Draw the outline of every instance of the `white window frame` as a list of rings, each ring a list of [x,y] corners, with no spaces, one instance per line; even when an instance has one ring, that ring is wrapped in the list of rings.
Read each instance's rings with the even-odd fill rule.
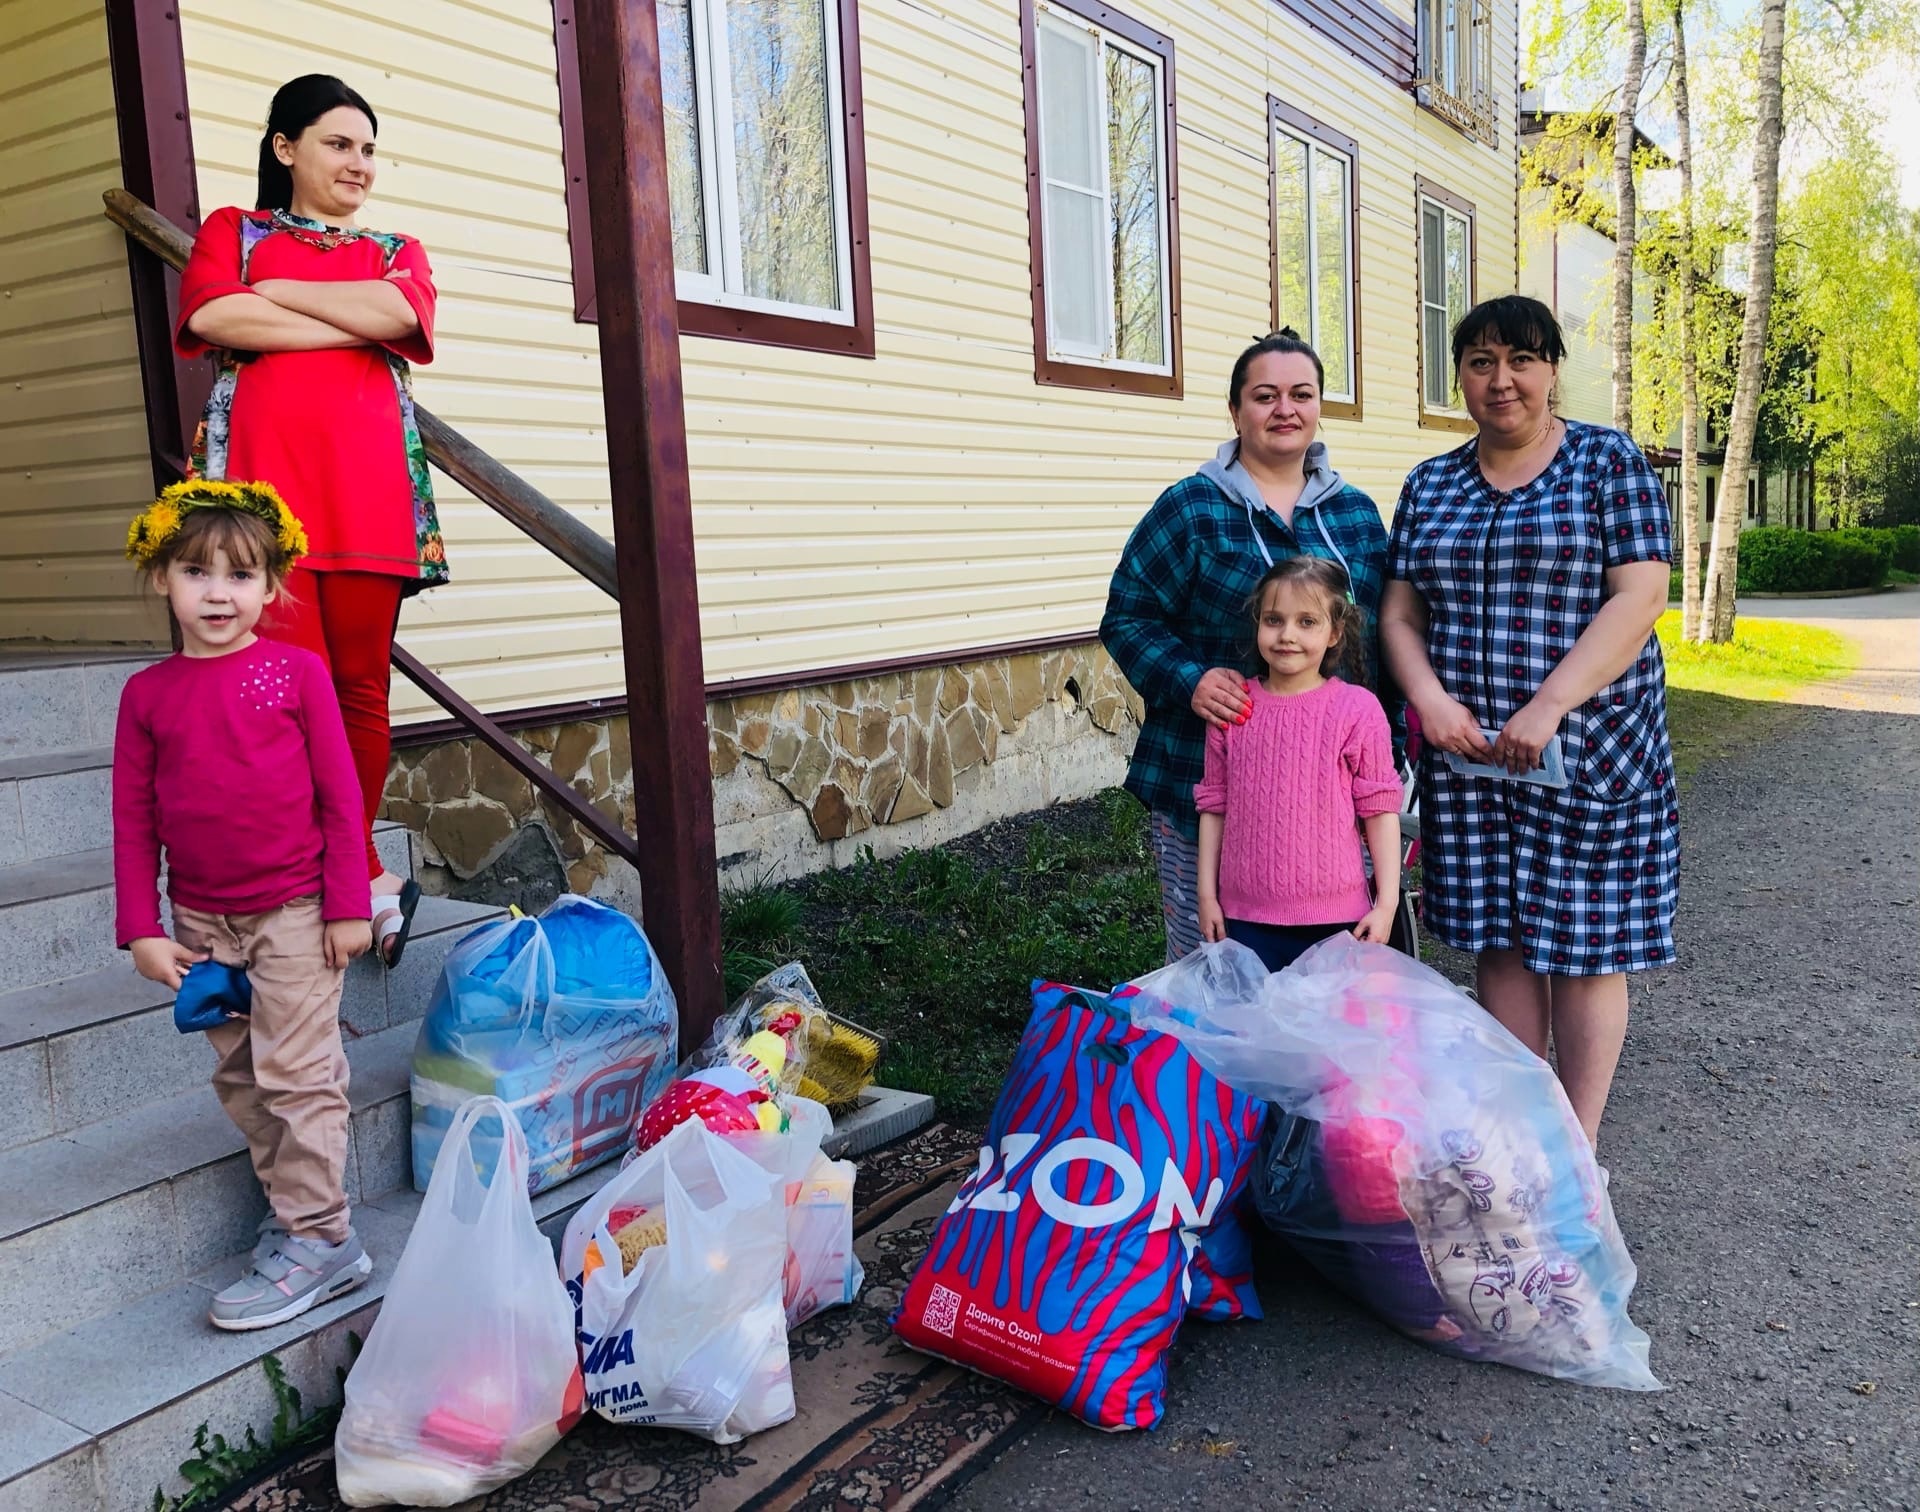
[[[839,0],[818,0],[822,14],[835,246],[837,309],[758,297],[744,292],[730,60],[725,21],[725,0],[690,0],[696,114],[701,157],[701,190],[708,272],[676,269],[676,293],[680,300],[850,326],[855,323],[853,269],[850,231]]]
[[[1333,147],[1279,121],[1272,122],[1274,137],[1284,137],[1306,148],[1308,266],[1306,283],[1308,329],[1301,334],[1317,349],[1322,346],[1317,295],[1320,254],[1319,221],[1314,200],[1315,161],[1320,154],[1336,158],[1344,165],[1345,196],[1340,218],[1345,255],[1346,278],[1343,299],[1349,386],[1347,391],[1324,390],[1322,399],[1345,404],[1359,403],[1359,358],[1354,294],[1357,278],[1354,214],[1356,203],[1354,155]],[[1270,187],[1270,214],[1277,218],[1278,154]],[[1278,265],[1275,269],[1277,299]]]
[[[1418,100],[1464,132],[1491,145],[1497,144],[1497,116],[1493,85],[1492,47],[1494,20],[1492,0],[1417,0]]]
[[[1036,0],[1034,7],[1035,101],[1043,103],[1046,81],[1041,61],[1040,32],[1050,26],[1092,34],[1101,50],[1095,81],[1100,182],[1106,186],[1107,255],[1101,262],[1101,306],[1107,320],[1107,339],[1102,350],[1057,339],[1054,328],[1055,298],[1046,298],[1046,351],[1051,361],[1170,377],[1175,372],[1172,310],[1174,274],[1170,244],[1170,204],[1166,126],[1168,85],[1164,61],[1158,55],[1069,10]],[[1113,317],[1112,258],[1113,195],[1108,140],[1110,108],[1104,50],[1109,47],[1151,66],[1155,83],[1155,137],[1161,340],[1165,360],[1157,365],[1123,360],[1114,354],[1117,332]],[[1050,178],[1044,107],[1041,103],[1032,126],[1038,146],[1041,182],[1040,231],[1045,283],[1049,289],[1058,287],[1051,230],[1046,212],[1047,189],[1056,184],[1077,194],[1081,187]]]
[[[1416,195],[1417,247],[1417,275],[1421,312],[1421,370],[1418,376],[1420,409],[1423,414],[1462,419],[1467,415],[1458,395],[1457,375],[1452,374],[1450,349],[1430,350],[1426,338],[1426,311],[1439,308],[1445,316],[1444,329],[1450,333],[1460,317],[1473,307],[1475,292],[1475,211],[1461,209],[1421,189]],[[1426,227],[1429,208],[1441,216],[1442,266],[1444,275],[1446,233],[1450,221],[1462,227],[1467,267],[1465,306],[1457,315],[1447,309],[1444,282],[1436,301],[1427,285]],[[1448,385],[1449,401],[1443,405],[1432,402],[1428,388],[1429,363],[1441,362],[1449,374]]]

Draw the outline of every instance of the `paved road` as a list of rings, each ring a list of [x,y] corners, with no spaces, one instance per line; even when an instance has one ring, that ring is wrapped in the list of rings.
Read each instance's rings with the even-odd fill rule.
[[[1156,1433],[1105,1437],[1056,1416],[968,1484],[951,1505],[963,1512],[1032,1508],[1312,1508],[1335,1512],[1444,1512],[1476,1506],[1566,1509],[1912,1509],[1920,1507],[1920,1153],[1916,996],[1920,951],[1920,593],[1869,599],[1753,602],[1750,611],[1833,623],[1864,642],[1862,674],[1770,722],[1768,735],[1701,769],[1686,799],[1680,965],[1635,985],[1633,1028],[1603,1140],[1617,1213],[1642,1272],[1632,1311],[1654,1339],[1653,1365],[1671,1388],[1658,1396],[1592,1391],[1450,1360],[1391,1334],[1277,1252],[1262,1258],[1263,1324],[1185,1330],[1175,1355],[1165,1424]]]

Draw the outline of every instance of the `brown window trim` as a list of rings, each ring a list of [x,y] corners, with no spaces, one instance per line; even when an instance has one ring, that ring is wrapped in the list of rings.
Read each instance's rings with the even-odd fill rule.
[[[676,302],[680,334],[874,358],[875,340],[857,0],[834,0],[838,8],[849,245],[854,318],[851,325],[681,299]],[[585,168],[585,149],[574,20],[575,0],[553,0],[569,241],[577,322],[595,323],[597,302]]]
[[[1021,53],[1024,99],[1035,382],[1042,385],[1177,398],[1183,397],[1182,335],[1176,127],[1177,123],[1174,45],[1171,39],[1097,0],[1047,0],[1161,58],[1166,95],[1165,110],[1168,299],[1171,372],[1163,374],[1117,370],[1097,364],[1053,358],[1048,352],[1042,222],[1043,192],[1040,174],[1037,83],[1037,32],[1034,0],[1021,0]]]
[[[1275,5],[1395,85],[1406,86],[1417,76],[1417,48],[1415,27],[1401,20],[1375,0],[1274,0]]]
[[[1473,202],[1417,174],[1414,179],[1416,195],[1414,233],[1417,356],[1416,381],[1420,427],[1466,434],[1477,433],[1477,425],[1468,417],[1429,409],[1426,402],[1424,377],[1426,369],[1422,245],[1421,198],[1430,199],[1455,211],[1466,218],[1468,226],[1468,309],[1472,308],[1477,298],[1477,212]]]
[[[1362,314],[1360,259],[1361,233],[1359,210],[1358,174],[1360,149],[1356,140],[1270,94],[1267,98],[1269,113],[1270,316],[1272,329],[1279,327],[1277,221],[1274,190],[1277,168],[1272,137],[1281,125],[1347,157],[1351,226],[1351,250],[1349,258],[1352,310],[1350,353],[1354,397],[1352,401],[1322,400],[1322,417],[1355,420],[1363,419],[1364,393],[1360,337]]]

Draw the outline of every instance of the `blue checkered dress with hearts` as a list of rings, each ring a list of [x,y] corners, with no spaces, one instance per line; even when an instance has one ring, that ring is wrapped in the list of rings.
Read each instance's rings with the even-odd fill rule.
[[[1425,922],[1437,940],[1461,950],[1517,949],[1534,973],[1588,976],[1661,967],[1675,959],[1673,926],[1678,884],[1678,810],[1666,715],[1664,666],[1657,640],[1650,636],[1632,666],[1564,719],[1559,733],[1570,786],[1562,790],[1460,776],[1430,751],[1421,760]],[[1537,479],[1510,493],[1491,488],[1479,471],[1476,441],[1421,465],[1408,477],[1392,524],[1391,572],[1418,591],[1429,608],[1428,654],[1441,683],[1489,729],[1498,729],[1532,696],[1602,607],[1606,570],[1631,562],[1672,560],[1670,511],[1662,486],[1631,439],[1610,428],[1570,422],[1556,458]]]

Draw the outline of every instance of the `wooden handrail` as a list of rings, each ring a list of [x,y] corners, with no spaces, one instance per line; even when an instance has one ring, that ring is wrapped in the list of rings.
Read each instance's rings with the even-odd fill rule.
[[[619,597],[613,544],[494,459],[490,455],[416,402],[415,417],[430,461],[535,542],[618,602]],[[103,194],[107,217],[139,245],[177,271],[185,266],[193,241],[187,233],[123,188],[112,188]]]

